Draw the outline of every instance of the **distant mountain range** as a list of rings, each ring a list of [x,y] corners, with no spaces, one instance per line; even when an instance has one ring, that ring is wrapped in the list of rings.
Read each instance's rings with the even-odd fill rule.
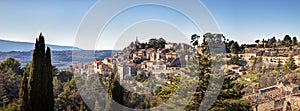
[[[30,51],[34,49],[34,43],[24,42],[18,42],[14,41],[2,40],[0,38],[0,52],[4,52],[17,51]],[[80,50],[79,48],[71,46],[63,46],[55,45],[47,44],[47,47],[50,47],[52,51],[53,50],[59,51],[68,50]]]
[[[111,57],[117,53],[119,51],[111,50],[98,50],[94,51],[84,50],[68,50],[64,51],[52,51],[51,53],[52,61],[52,65],[56,66],[58,69],[63,70],[68,70],[70,65],[74,63],[81,64],[89,63],[93,61],[96,58],[102,60],[107,57]],[[32,51],[21,51],[23,52],[17,51],[12,51],[8,52],[0,52],[0,63],[8,58],[13,58],[19,61],[22,65],[23,68],[25,65],[30,63],[32,59]],[[73,58],[76,58],[74,61]],[[92,54],[94,55],[89,55]]]

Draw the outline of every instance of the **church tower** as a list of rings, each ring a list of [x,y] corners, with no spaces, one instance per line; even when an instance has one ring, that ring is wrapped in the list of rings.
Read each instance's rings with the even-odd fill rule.
[[[139,43],[137,35],[136,38],[135,44],[137,44],[138,46]]]

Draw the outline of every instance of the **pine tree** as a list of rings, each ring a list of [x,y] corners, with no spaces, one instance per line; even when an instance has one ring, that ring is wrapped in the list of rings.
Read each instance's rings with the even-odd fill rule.
[[[191,63],[187,69],[187,71],[184,71],[185,73],[190,75],[192,77],[199,77],[197,82],[198,84],[198,88],[197,86],[196,91],[192,99],[189,103],[185,110],[198,110],[201,104],[201,102],[204,96],[208,86],[212,63],[210,54],[207,53],[209,52],[208,50],[209,48],[208,43],[206,40],[213,36],[211,35],[213,34],[208,33],[204,35],[203,42],[206,44],[202,44],[203,50],[202,48],[201,52],[197,52],[198,56],[198,57],[193,59],[191,62]]]
[[[63,91],[55,98],[55,110],[62,111],[70,111],[68,110],[77,111],[90,111],[89,107],[84,103],[82,99],[76,86],[75,77],[73,76],[69,81],[65,82],[65,83],[63,87]],[[85,84],[87,83],[82,83]],[[87,84],[90,85],[92,84]]]
[[[250,102],[245,100],[242,100],[243,93],[241,91],[244,87],[244,85],[237,82],[235,81],[239,78],[237,76],[233,76],[227,75],[224,80],[224,85],[223,83],[222,89],[217,99],[214,104],[211,108],[210,111],[246,111],[250,111],[251,107]]]
[[[4,66],[7,68],[3,69],[0,69],[0,106],[1,104],[0,108],[1,110],[1,107],[9,104],[13,102],[14,100],[14,99],[18,98],[18,89],[21,77],[15,73],[12,69],[12,68]]]
[[[33,57],[31,62],[29,80],[29,100],[30,106],[32,111],[53,111],[54,109],[53,85],[52,80],[53,76],[52,73],[52,69],[50,52],[50,48],[47,48],[47,52],[45,54],[45,42],[44,37],[41,32],[39,37],[36,41],[35,48],[33,52]]]
[[[4,107],[5,107],[5,106],[9,101],[9,100],[6,95],[6,89],[5,91],[3,80],[1,80],[2,79],[4,78],[2,77],[0,77],[0,103],[0,109]],[[0,73],[1,75],[1,70]]]
[[[217,61],[220,60],[217,55],[214,61],[211,56],[216,56],[211,53],[198,53],[198,61],[196,60],[191,61],[191,63],[185,72],[186,74],[190,74],[190,76],[197,76],[199,77],[198,82],[198,86],[195,93],[194,92],[194,96],[185,109],[186,110],[198,110],[205,95],[206,94],[213,94],[216,92],[208,91],[207,89],[209,85],[210,84],[212,84],[216,85],[218,84],[212,83],[214,82],[210,83],[210,81],[208,80],[212,77],[216,77],[218,79],[219,74],[212,74],[216,70],[212,70],[216,67],[221,67],[216,64],[222,61]],[[219,95],[217,99],[209,110],[216,111],[214,110],[229,111],[234,110],[243,111],[247,111],[251,109],[250,103],[248,101],[242,100],[242,95],[244,94],[240,91],[244,88],[244,86],[236,82],[238,78],[234,76],[225,76],[224,85],[223,83],[222,88]],[[209,108],[211,106],[206,106],[205,102],[203,107]],[[212,42],[219,42],[217,41],[209,41]],[[206,47],[210,47],[208,46],[203,46]],[[207,49],[209,48],[205,48],[203,49]],[[209,35],[208,38],[206,39],[209,39]],[[203,51],[206,52],[206,50]]]
[[[200,58],[194,58],[199,60],[200,61],[196,60],[191,61],[191,65],[189,66],[187,71],[184,72],[191,75],[189,76],[195,77],[199,77],[198,82],[198,86],[191,101],[189,103],[185,110],[198,110],[198,109],[200,106],[202,99],[203,98],[209,82],[209,76],[210,78],[209,71],[210,73],[211,61],[208,59],[210,58],[209,55],[202,54],[198,57]]]
[[[292,40],[292,46],[296,46],[298,41],[297,38],[298,37],[293,37]]]
[[[21,63],[13,58],[8,58],[0,64],[0,70],[4,70],[2,71],[10,69],[13,71],[17,74],[18,74],[22,75],[22,71],[20,65],[21,67]]]

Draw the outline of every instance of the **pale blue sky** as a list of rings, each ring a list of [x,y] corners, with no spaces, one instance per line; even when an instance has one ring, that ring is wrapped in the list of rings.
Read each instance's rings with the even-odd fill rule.
[[[45,33],[47,43],[61,45],[73,45],[77,30],[82,20],[91,7],[98,1],[96,0],[15,0],[0,0],[0,39],[19,41],[33,42],[40,31]],[[300,1],[298,0],[200,0],[208,9],[217,22],[222,33],[227,37],[243,43],[253,43],[253,41],[259,38],[276,36],[278,38],[282,38],[285,34],[300,37],[300,12]],[[125,13],[119,15],[119,17],[126,18],[128,19],[121,19],[115,18],[114,21],[108,28],[118,31],[118,29],[113,27],[131,23],[129,18],[141,19],[154,17],[156,19],[161,19],[167,22],[186,27],[177,27],[185,36],[196,32],[189,22],[181,15],[171,10],[165,9],[160,9],[160,7],[139,7],[141,11],[133,10],[129,10],[127,14]],[[101,39],[97,42],[104,42],[108,44],[111,37],[107,34],[108,37]],[[126,34],[126,32],[114,32],[113,34],[122,35],[122,33]],[[105,45],[98,49],[103,49],[110,48]],[[173,28],[165,28],[170,30],[164,31],[169,33]],[[159,18],[163,14],[165,18]],[[165,25],[164,26],[173,27],[170,25]],[[133,35],[131,39],[136,38]],[[158,10],[162,11],[157,14]],[[146,36],[144,35],[135,35],[138,36]],[[161,35],[165,37],[169,35]],[[177,39],[173,41],[180,40],[181,39]]]
[[[0,39],[20,41],[33,42],[35,41],[35,37],[38,36],[39,32],[43,32],[46,37],[46,42],[53,44],[66,45],[73,45],[73,40],[76,34],[77,28],[85,14],[89,9],[97,0],[0,0]]]
[[[299,4],[300,6],[300,0],[202,0],[203,2],[210,11],[218,23],[222,32],[228,37],[245,43],[249,43],[249,42],[253,43],[254,40],[260,38],[264,38],[276,36],[278,38],[282,38],[286,34],[290,34],[291,36],[295,36],[300,37],[300,29],[299,31],[300,23],[300,12],[299,14],[300,9]]]
[[[104,30],[100,36],[97,44],[96,49],[103,49],[103,46],[111,47],[114,49],[121,49],[125,47],[137,38],[141,41],[146,41],[153,37],[158,38],[164,38],[170,42],[183,42],[188,43],[190,39],[186,38],[192,33],[200,33],[191,21],[183,15],[176,11],[165,7],[154,5],[141,5],[143,6],[138,6],[124,11],[120,14],[113,18]],[[112,40],[111,37],[117,38]],[[123,19],[128,17],[130,19]],[[111,44],[117,44],[115,45],[109,45]]]

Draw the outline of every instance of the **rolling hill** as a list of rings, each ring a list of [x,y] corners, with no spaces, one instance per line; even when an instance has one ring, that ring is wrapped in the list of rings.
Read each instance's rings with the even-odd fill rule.
[[[14,41],[2,40],[0,38],[0,52],[4,52],[17,51],[29,51],[34,49],[34,43],[24,42],[18,42]],[[59,51],[68,50],[80,50],[80,49],[75,47],[69,46],[63,46],[55,45],[47,44],[47,46],[51,48],[53,50]]]

